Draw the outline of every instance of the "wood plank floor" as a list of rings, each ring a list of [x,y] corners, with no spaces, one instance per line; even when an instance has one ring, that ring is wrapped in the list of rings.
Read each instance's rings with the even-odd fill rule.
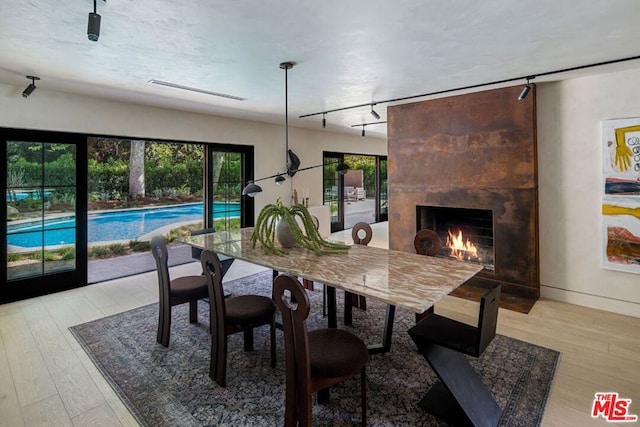
[[[133,426],[137,424],[70,333],[67,327],[158,301],[155,271],[136,276],[92,285],[82,288],[0,306],[0,426]],[[550,300],[539,300],[528,315],[500,309],[498,333],[558,350],[562,353],[552,391],[548,401],[544,421],[544,426],[596,426],[609,425],[602,418],[593,420],[590,415],[594,393],[606,391],[618,392],[621,397],[633,399],[629,412],[640,415],[640,319],[618,315]],[[454,297],[448,297],[437,305],[436,311],[472,323],[477,311],[477,303]],[[228,273],[227,280],[254,273],[262,269],[237,261]],[[201,272],[198,262],[172,268],[172,275],[192,274]]]

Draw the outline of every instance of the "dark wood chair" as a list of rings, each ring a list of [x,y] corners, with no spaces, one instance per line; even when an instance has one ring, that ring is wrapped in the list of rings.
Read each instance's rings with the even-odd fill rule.
[[[273,298],[282,315],[285,343],[286,371],[285,426],[312,426],[312,394],[319,391],[318,400],[325,403],[329,397],[329,387],[359,374],[361,378],[361,413],[362,425],[366,426],[366,364],[368,360],[368,351],[366,345],[359,338],[347,331],[332,328],[308,331],[306,322],[310,309],[309,299],[304,288],[296,278],[287,274],[280,274],[274,281]]]
[[[155,261],[158,276],[159,294],[159,318],[157,336],[157,342],[166,347],[169,347],[171,320],[171,307],[189,302],[189,317],[190,323],[197,323],[197,300],[208,298],[207,283],[207,278],[201,275],[197,276],[185,276],[172,279],[170,278],[168,266],[168,251],[163,237],[159,236],[154,236],[150,242],[150,249]]]
[[[344,325],[352,325],[352,311],[353,307],[366,310],[366,297],[346,291],[344,293]],[[357,222],[352,229],[352,237],[354,244],[364,245],[368,245],[372,238],[372,228],[368,223],[362,222]]]
[[[269,324],[270,330],[271,366],[275,368],[276,360],[275,312],[276,308],[273,300],[265,296],[253,295],[241,295],[225,299],[222,281],[223,277],[223,266],[217,254],[209,250],[204,250],[201,255],[201,263],[207,280],[208,294],[210,302],[211,342],[211,354],[209,376],[221,386],[226,386],[227,335],[244,332],[244,351],[253,351],[253,328]]]
[[[430,256],[435,256],[440,250],[442,246],[442,242],[440,238],[436,232],[432,230],[428,229],[422,229],[417,232],[414,238],[414,246],[417,254],[425,255]]]
[[[223,272],[223,276],[225,275],[233,263],[235,258],[227,257],[222,257],[221,261]],[[200,229],[196,230],[192,230],[190,233],[191,236],[195,236],[215,232],[215,227]],[[199,261],[201,260],[201,256],[203,249],[193,246],[191,246],[192,259],[193,258]],[[230,291],[225,291],[225,298],[231,295]],[[202,273],[204,276],[204,269]]]
[[[409,330],[409,334],[440,380],[434,385],[420,402],[420,406],[455,425],[479,425],[496,426],[500,419],[501,411],[494,399],[480,378],[468,363],[463,354],[479,357],[495,337],[498,316],[501,286],[499,285],[487,291],[481,298],[478,321],[476,326],[471,325],[433,313],[429,314]]]

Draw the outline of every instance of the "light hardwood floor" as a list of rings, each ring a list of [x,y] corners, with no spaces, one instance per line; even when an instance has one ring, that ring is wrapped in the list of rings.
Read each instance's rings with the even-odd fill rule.
[[[136,276],[87,286],[82,288],[0,306],[0,426],[133,426],[137,424],[70,333],[67,327],[158,301],[155,271]],[[544,421],[545,426],[586,426],[609,425],[602,419],[591,419],[590,412],[595,392],[608,391],[618,392],[622,398],[632,398],[631,413],[640,415],[640,319],[623,316],[549,300],[539,300],[528,315],[500,309],[498,333],[558,350],[562,353],[551,394],[548,401]],[[448,296],[437,305],[436,311],[471,322],[477,314],[477,303]],[[262,269],[237,261],[225,279],[230,280],[246,274],[252,274]],[[172,268],[172,275],[193,274],[201,272],[198,262]]]

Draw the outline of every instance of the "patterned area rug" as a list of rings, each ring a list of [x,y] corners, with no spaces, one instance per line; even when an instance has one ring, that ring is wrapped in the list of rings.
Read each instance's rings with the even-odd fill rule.
[[[187,305],[173,307],[171,341],[168,350],[156,343],[157,307],[155,304],[69,328],[142,426],[275,426],[283,424],[285,379],[284,362],[284,343],[281,331],[277,331],[278,363],[275,369],[270,368],[268,326],[255,330],[255,352],[243,352],[242,333],[229,336],[227,387],[220,387],[208,377],[210,339],[208,333],[208,306],[203,301],[199,305],[200,324],[189,324]],[[371,356],[367,369],[368,393],[368,426],[437,426],[446,424],[420,408],[416,404],[436,380],[436,376],[416,348],[406,331],[414,324],[414,314],[397,308],[391,354]],[[469,358],[471,364],[481,376],[503,411],[501,424],[505,426],[535,426],[541,423],[546,402],[552,383],[559,356],[558,352],[518,340],[498,335],[479,359]],[[330,405],[317,405],[314,397],[313,424],[321,426],[358,425],[360,418],[359,379],[357,377],[332,388]],[[347,328],[369,344],[380,342],[385,305],[369,299],[367,312],[354,309],[354,326]],[[226,284],[224,288],[237,295],[249,293],[271,295],[271,272],[265,272]],[[308,329],[326,326],[326,320],[322,316],[322,293],[316,285],[316,292],[309,292],[312,307]]]

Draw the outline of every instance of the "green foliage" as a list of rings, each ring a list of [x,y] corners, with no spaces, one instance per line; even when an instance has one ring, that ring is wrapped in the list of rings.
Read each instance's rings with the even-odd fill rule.
[[[275,247],[275,229],[278,222],[283,218],[288,225],[298,244],[308,249],[313,251],[318,255],[342,253],[350,248],[349,246],[333,243],[326,240],[320,236],[313,220],[308,210],[304,205],[300,204],[295,205],[290,208],[284,206],[279,197],[275,204],[266,205],[261,211],[257,218],[256,223],[251,239],[254,249],[258,241],[265,253],[270,253],[278,255],[286,254],[286,251],[279,247]],[[296,220],[296,218],[300,219],[304,228],[304,233]]]
[[[103,246],[94,246],[89,249],[89,256],[92,257],[102,258],[106,257],[109,253],[109,249]]]
[[[109,251],[113,254],[116,255],[122,255],[126,254],[127,251],[125,246],[121,244],[112,244],[108,246]]]
[[[23,258],[22,257],[20,253],[13,252],[7,254],[7,261],[10,262],[14,262],[18,261]]]
[[[75,247],[66,247],[60,250],[60,255],[62,260],[68,260],[75,259],[76,254],[75,251]]]
[[[146,241],[141,241],[133,240],[129,242],[129,246],[132,251],[137,252],[142,252],[149,251],[150,249],[150,242]]]

